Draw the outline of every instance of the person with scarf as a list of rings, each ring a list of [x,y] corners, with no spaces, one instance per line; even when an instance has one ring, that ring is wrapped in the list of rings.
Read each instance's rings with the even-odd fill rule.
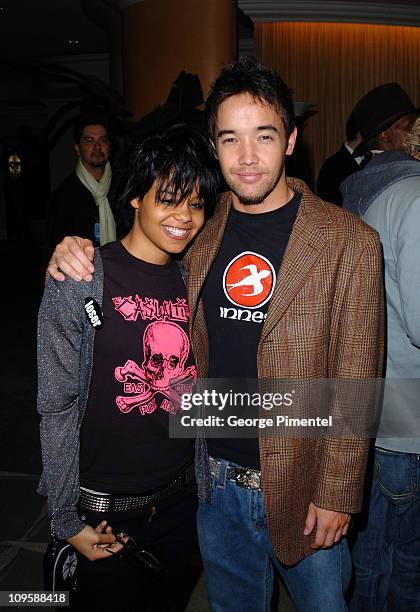
[[[117,233],[114,217],[108,198],[112,179],[112,172],[109,160],[111,151],[109,131],[105,118],[99,115],[87,115],[79,118],[74,127],[73,133],[75,150],[78,156],[78,161],[75,169],[52,194],[49,204],[47,216],[47,230],[45,256],[45,263],[49,260],[56,244],[66,235],[87,235],[96,246],[101,246],[116,239]]]

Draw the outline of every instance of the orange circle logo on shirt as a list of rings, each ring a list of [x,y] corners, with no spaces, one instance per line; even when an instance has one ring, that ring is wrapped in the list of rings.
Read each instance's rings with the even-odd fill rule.
[[[226,267],[223,277],[223,286],[226,297],[229,301],[237,306],[248,308],[254,308],[261,307],[270,299],[275,286],[276,276],[274,268],[268,259],[254,252],[243,252],[234,258]]]

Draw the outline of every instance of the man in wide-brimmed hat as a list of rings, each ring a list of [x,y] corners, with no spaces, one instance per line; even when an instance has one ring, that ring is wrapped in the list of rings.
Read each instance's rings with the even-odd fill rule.
[[[353,153],[354,157],[364,154],[369,151],[404,150],[404,137],[409,131],[415,120],[420,109],[414,105],[407,93],[398,83],[386,83],[371,90],[362,97],[356,105],[353,112],[361,133],[362,140]]]
[[[418,111],[405,91],[397,83],[389,83],[370,91],[357,104],[363,140],[356,154],[372,149],[378,152],[364,169],[346,179],[341,187],[344,198],[343,206],[359,215],[379,233],[383,247],[387,314],[387,342],[386,383],[381,421],[375,448],[374,468],[370,494],[366,501],[365,520],[358,533],[352,552],[355,570],[355,586],[350,606],[351,611],[420,610],[420,494],[418,486],[420,479],[420,413],[418,399],[420,383],[420,229],[420,161],[415,159],[420,139],[420,124],[418,119],[409,133]]]

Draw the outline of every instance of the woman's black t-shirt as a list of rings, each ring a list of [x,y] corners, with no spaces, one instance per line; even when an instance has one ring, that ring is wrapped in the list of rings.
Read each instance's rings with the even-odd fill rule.
[[[104,325],[95,335],[93,371],[88,401],[81,431],[80,464],[80,485],[96,491],[119,494],[140,493],[169,483],[193,457],[193,439],[169,439],[169,421],[171,414],[181,409],[177,399],[191,382],[196,373],[188,336],[189,308],[186,301],[185,287],[176,263],[172,261],[164,266],[147,263],[132,256],[119,241],[101,248],[104,273],[103,311]]]

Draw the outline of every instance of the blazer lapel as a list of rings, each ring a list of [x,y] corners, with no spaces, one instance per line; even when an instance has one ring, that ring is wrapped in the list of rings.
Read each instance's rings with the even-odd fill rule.
[[[216,211],[212,218],[208,221],[204,229],[199,236],[190,251],[187,258],[187,290],[192,322],[195,317],[202,288],[222,242],[231,204],[231,200],[230,193],[225,193],[221,197]]]
[[[266,319],[263,326],[260,343],[264,339],[286,312],[287,308],[304,284],[310,274],[313,267],[321,257],[328,245],[328,241],[323,227],[330,223],[330,218],[326,209],[320,200],[309,191],[304,183],[295,179],[288,179],[288,184],[291,189],[303,192],[299,211],[278,273],[276,285],[269,306]]]

